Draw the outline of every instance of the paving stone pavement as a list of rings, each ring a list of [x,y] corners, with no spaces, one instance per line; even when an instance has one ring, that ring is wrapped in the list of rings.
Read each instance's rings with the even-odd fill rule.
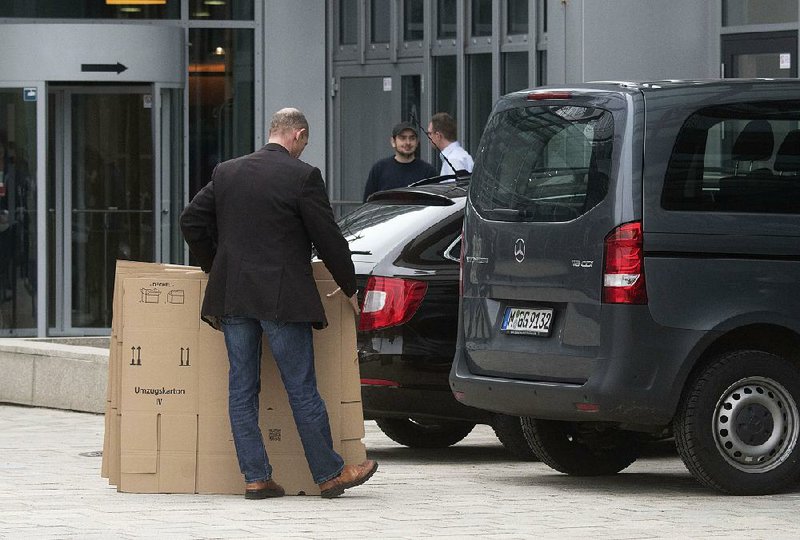
[[[369,456],[380,461],[380,468],[371,481],[332,501],[313,497],[288,497],[263,501],[246,501],[240,496],[200,495],[153,495],[117,493],[99,474],[101,458],[80,455],[102,449],[103,417],[98,415],[45,409],[0,405],[0,538],[71,538],[90,539],[127,538],[466,538],[682,538],[739,537],[773,539],[800,537],[800,485],[794,493],[753,498],[721,496],[696,484],[668,444],[656,445],[629,469],[611,478],[577,478],[558,474],[539,463],[516,462],[507,455],[487,426],[478,426],[464,441],[448,449],[423,451],[404,448],[385,437],[373,422],[367,422],[365,439]]]

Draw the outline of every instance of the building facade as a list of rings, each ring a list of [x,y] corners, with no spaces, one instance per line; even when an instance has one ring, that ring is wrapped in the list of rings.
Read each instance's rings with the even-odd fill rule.
[[[114,260],[129,259],[185,264],[191,262],[177,226],[180,210],[209,179],[216,162],[253,151],[265,142],[268,117],[276,109],[292,105],[305,110],[311,124],[311,141],[303,158],[322,169],[335,210],[340,216],[359,204],[370,165],[390,153],[390,127],[401,120],[418,121],[424,128],[433,112],[448,111],[458,120],[460,142],[473,153],[495,100],[507,92],[545,84],[557,85],[582,81],[730,77],[797,77],[799,0],[72,0],[0,0],[0,181],[0,336],[52,336],[106,334],[110,327]],[[438,165],[438,158],[423,138],[419,157]]]

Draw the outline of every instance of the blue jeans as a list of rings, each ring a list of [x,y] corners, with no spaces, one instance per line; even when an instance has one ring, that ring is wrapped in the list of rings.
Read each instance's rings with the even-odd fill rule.
[[[267,321],[244,317],[224,316],[221,321],[230,363],[229,378],[229,416],[240,469],[247,483],[272,479],[272,469],[266,451],[258,421],[262,332],[266,335],[286,390],[295,422],[314,481],[319,484],[336,477],[342,472],[344,462],[340,455],[334,451],[326,407],[317,389],[311,324]]]

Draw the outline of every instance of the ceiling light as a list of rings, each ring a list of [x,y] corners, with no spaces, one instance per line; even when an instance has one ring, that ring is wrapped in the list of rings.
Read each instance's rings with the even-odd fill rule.
[[[217,46],[214,51],[214,55],[216,55],[221,56],[225,54],[224,48],[220,46]]]
[[[125,13],[138,13],[142,11],[142,8],[133,6],[123,6],[119,8],[119,11]]]
[[[205,0],[204,3],[205,5],[214,6],[222,6],[226,4],[225,0]]]
[[[197,18],[204,17],[210,17],[210,12],[206,11],[198,11],[193,13],[193,17]]]

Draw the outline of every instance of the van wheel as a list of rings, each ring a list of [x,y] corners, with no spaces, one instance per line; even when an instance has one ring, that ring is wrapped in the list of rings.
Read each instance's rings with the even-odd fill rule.
[[[738,495],[759,495],[779,492],[796,482],[800,474],[800,416],[797,411],[800,394],[800,370],[796,364],[778,356],[761,351],[745,350],[729,352],[718,357],[693,380],[679,409],[675,422],[676,447],[685,465],[700,483],[726,493]]]
[[[432,421],[409,418],[386,418],[376,420],[377,425],[389,438],[398,443],[413,448],[444,448],[452,445],[462,440],[471,432],[475,425],[474,423],[453,421]]]
[[[517,459],[525,461],[535,461],[537,458],[527,441],[523,432],[521,418],[517,416],[513,416],[502,414],[496,414],[492,420],[492,427],[497,437],[506,449],[510,453]]]
[[[525,435],[532,449],[541,461],[557,471],[576,476],[597,476],[614,474],[626,468],[638,458],[640,447],[640,439],[637,433],[617,429],[597,423],[588,423],[568,422],[523,418],[522,423]]]

